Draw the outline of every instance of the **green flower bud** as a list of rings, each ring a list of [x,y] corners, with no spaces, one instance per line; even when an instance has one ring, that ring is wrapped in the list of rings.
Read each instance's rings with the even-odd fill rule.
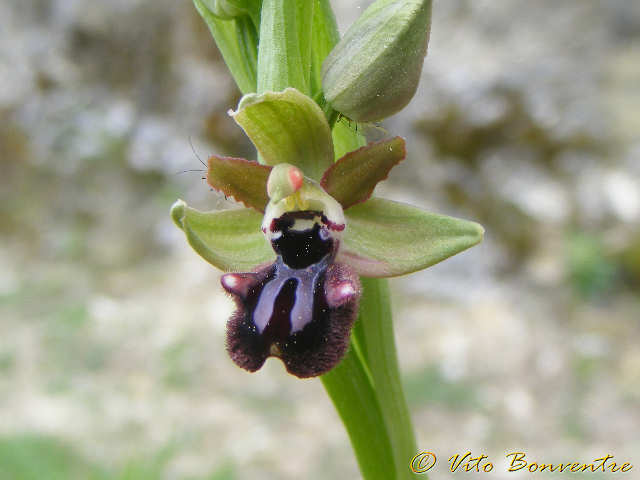
[[[343,38],[326,58],[323,64],[323,88],[325,97],[335,110],[356,121],[377,121],[394,114],[406,106],[414,95],[418,85],[429,38],[431,13],[431,0],[376,0],[348,30]]]

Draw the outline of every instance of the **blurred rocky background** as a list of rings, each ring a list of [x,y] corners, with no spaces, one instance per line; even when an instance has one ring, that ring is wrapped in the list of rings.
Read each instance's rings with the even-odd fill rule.
[[[200,161],[212,153],[253,156],[250,144],[226,113],[240,98],[208,32],[188,0],[113,0],[105,3],[74,0],[11,0],[0,3],[0,474],[3,479],[301,479],[359,478],[347,437],[319,381],[295,380],[273,359],[256,375],[235,368],[224,352],[224,323],[232,307],[219,288],[219,273],[197,257],[168,218],[169,207],[178,196],[201,209],[223,208],[227,202],[203,182]],[[608,452],[640,469],[640,5],[630,0],[506,0],[436,0],[431,41],[419,94],[408,109],[384,123],[388,132],[408,137],[409,156],[378,189],[384,196],[481,222],[487,230],[485,243],[430,269],[392,281],[400,358],[421,448],[439,454],[432,478],[448,478],[447,457],[468,450],[489,455],[496,465],[491,478],[522,478],[504,470],[505,454],[518,449],[539,462],[590,461]],[[367,1],[334,1],[342,30],[368,5]]]

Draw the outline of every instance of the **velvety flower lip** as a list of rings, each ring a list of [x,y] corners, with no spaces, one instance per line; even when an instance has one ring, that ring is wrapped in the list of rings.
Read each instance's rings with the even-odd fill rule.
[[[331,369],[343,356],[348,346],[351,327],[356,318],[361,287],[357,276],[348,266],[334,263],[345,224],[341,206],[316,183],[304,177],[297,167],[286,164],[280,164],[272,169],[266,188],[271,198],[265,212],[262,229],[276,254],[276,261],[248,273],[227,273],[221,277],[222,286],[233,298],[237,307],[227,326],[227,352],[237,365],[249,371],[259,370],[268,356],[280,357],[288,372],[302,378],[319,375]]]
[[[335,263],[329,254],[305,268],[292,268],[286,264],[282,256],[278,256],[276,262],[262,267],[251,273],[230,273],[223,275],[221,282],[226,291],[230,293],[236,304],[236,310],[227,324],[227,352],[237,365],[249,371],[255,371],[262,366],[268,356],[278,357],[283,361],[288,372],[301,378],[316,376],[325,373],[338,363],[345,353],[348,346],[351,328],[356,317],[361,288],[357,275],[345,265]]]
[[[302,378],[320,375],[330,370],[342,359],[348,346],[352,326],[357,316],[361,288],[358,276],[383,277],[407,274],[430,266],[481,241],[484,229],[474,222],[428,213],[409,205],[371,197],[375,187],[406,155],[404,140],[398,137],[371,144],[345,155],[334,163],[331,132],[323,113],[314,101],[292,88],[279,92],[245,95],[233,117],[249,136],[258,150],[263,165],[242,159],[212,156],[209,160],[208,183],[251,208],[214,212],[198,212],[179,200],[172,207],[172,216],[196,251],[212,264],[227,272],[220,281],[237,306],[227,325],[227,350],[234,363],[249,371],[257,371],[269,356],[280,357],[289,373]]]

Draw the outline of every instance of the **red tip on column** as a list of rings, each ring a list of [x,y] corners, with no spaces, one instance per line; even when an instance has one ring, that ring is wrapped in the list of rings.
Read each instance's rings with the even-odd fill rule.
[[[301,171],[295,167],[291,167],[288,172],[289,180],[294,190],[295,191],[299,190],[303,185],[304,177]]]

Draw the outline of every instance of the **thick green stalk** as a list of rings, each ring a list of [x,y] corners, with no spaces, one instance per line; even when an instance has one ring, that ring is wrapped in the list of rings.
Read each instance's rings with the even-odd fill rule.
[[[368,359],[372,357],[366,338],[371,337],[374,347],[380,350],[379,339],[375,334],[368,333],[369,330],[379,331],[384,329],[372,324],[381,322],[382,318],[375,314],[363,316],[361,312],[352,333],[352,339],[349,352],[343,361],[333,370],[322,377],[324,386],[337,409],[349,434],[364,480],[380,478],[390,480],[406,478],[410,459],[413,455],[405,459],[397,448],[395,442],[399,440],[403,452],[408,443],[396,425],[390,425],[391,412],[403,410],[401,406],[389,407],[393,399],[391,394],[381,397],[379,388],[388,386],[386,379],[382,378],[379,386],[375,381],[378,374],[372,370]],[[345,126],[334,130],[334,141],[349,151],[356,149],[363,143],[363,138]],[[381,297],[376,288],[366,288],[360,305],[369,305],[369,312],[377,304],[388,304],[389,300]],[[385,438],[385,442],[389,444],[389,449],[379,450],[373,457],[368,450],[370,439],[378,439],[382,434]],[[368,372],[367,383],[361,376],[360,371]],[[391,333],[391,348],[394,354],[393,333]],[[378,477],[376,472],[385,472],[385,477]],[[359,378],[358,383],[348,378]],[[326,376],[333,380],[327,383]],[[395,432],[395,437],[391,433],[391,427]],[[397,464],[399,457],[403,464]],[[343,380],[335,380],[336,376]],[[392,466],[391,473],[388,466]]]
[[[344,424],[351,441],[364,480],[392,480],[396,478],[396,468],[391,452],[392,448],[382,412],[365,365],[358,350],[357,341],[352,340],[350,348],[341,363],[328,373],[321,377],[324,386]]]
[[[409,467],[410,460],[417,453],[415,436],[401,381],[396,352],[388,286],[386,280],[380,279],[361,278],[363,289],[363,295],[360,302],[360,313],[352,334],[370,374],[375,392],[390,439],[396,472],[395,478],[399,480],[414,476]],[[341,155],[340,150],[350,151],[359,147],[363,142],[363,138],[347,125],[338,121],[333,132],[336,155]],[[427,478],[423,473],[420,478]],[[354,450],[358,447],[354,443]]]

